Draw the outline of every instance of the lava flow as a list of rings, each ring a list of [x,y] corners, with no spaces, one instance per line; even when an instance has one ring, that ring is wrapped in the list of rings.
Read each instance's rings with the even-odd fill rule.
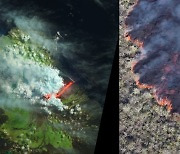
[[[135,80],[138,87],[143,88],[153,89],[155,98],[160,106],[166,106],[169,111],[173,112],[180,113],[180,49],[180,7],[179,0],[138,0],[133,8],[129,13],[125,21],[126,27],[126,32],[125,36],[128,41],[131,41],[135,44],[140,47],[141,54],[140,55],[133,64],[132,69],[133,73],[137,76]]]
[[[59,98],[70,88],[73,83],[74,85],[74,81],[72,81],[70,82],[61,89],[60,89],[58,93],[50,94],[48,94],[44,95],[44,98],[48,100],[53,96],[55,96],[55,98]]]

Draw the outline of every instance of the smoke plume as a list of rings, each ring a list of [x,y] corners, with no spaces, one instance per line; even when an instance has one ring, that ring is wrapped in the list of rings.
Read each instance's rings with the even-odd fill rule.
[[[180,89],[180,41],[179,35],[180,33],[180,5],[178,0],[139,0],[132,10],[129,14],[126,20],[127,29],[127,39],[130,39],[135,43],[140,46],[141,55],[137,59],[135,64],[133,67],[133,72],[138,75],[137,83],[140,87],[149,88],[153,88],[155,97],[160,105],[167,106],[168,109],[174,112],[180,112],[180,97],[179,93]]]
[[[132,11],[129,14],[126,20],[127,29],[127,33],[126,37],[134,42],[141,47],[141,55],[137,59],[136,63],[133,67],[133,72],[138,75],[137,83],[140,87],[149,88],[153,88],[155,97],[160,105],[167,106],[168,109],[174,112],[180,112],[180,95],[179,97],[180,85],[179,83],[180,79],[180,41],[179,37],[180,31],[180,5],[178,0],[170,1],[172,0],[139,0]]]
[[[42,105],[49,106],[53,105],[57,106],[60,110],[63,110],[63,105],[60,99],[53,98],[48,101],[46,101],[42,99],[43,95],[47,94],[48,93],[56,93],[64,86],[63,81],[63,80],[59,75],[59,70],[52,68],[49,66],[42,66],[32,61],[28,60],[25,61],[22,57],[13,52],[13,48],[9,48],[9,50],[4,51],[0,53],[0,85],[1,97],[0,104],[10,104],[14,107],[13,103],[16,102],[11,100],[16,98],[13,97],[16,96],[19,102],[19,104],[25,104],[22,102],[27,102],[32,104],[39,103],[44,104]],[[5,98],[7,99],[2,99]]]

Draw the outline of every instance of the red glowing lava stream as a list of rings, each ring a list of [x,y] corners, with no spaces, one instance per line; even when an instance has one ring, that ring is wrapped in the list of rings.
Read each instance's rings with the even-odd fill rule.
[[[61,89],[60,89],[58,93],[52,94],[47,94],[43,96],[44,98],[48,100],[49,100],[54,94],[55,98],[60,98],[65,92],[66,91],[70,88],[73,83],[74,85],[74,81],[72,81],[70,82]]]

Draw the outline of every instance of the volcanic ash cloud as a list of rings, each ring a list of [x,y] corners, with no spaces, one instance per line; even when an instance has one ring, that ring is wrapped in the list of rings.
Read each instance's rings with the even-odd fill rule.
[[[63,105],[60,99],[53,98],[47,101],[43,100],[43,95],[50,93],[54,93],[58,92],[60,88],[64,86],[63,80],[59,75],[59,71],[56,69],[52,68],[49,66],[40,65],[32,61],[23,58],[10,51],[8,52],[1,52],[0,55],[0,85],[1,96],[0,105],[3,105],[14,106],[12,99],[13,100],[18,100],[17,102],[23,106],[23,103],[26,102],[33,104],[39,103],[43,105],[44,106],[56,106],[58,109],[63,110]]]
[[[127,33],[126,37],[131,38],[132,41],[137,42],[142,42],[141,55],[137,59],[135,66],[133,68],[133,72],[137,74],[139,78],[137,82],[140,85],[144,85],[144,87],[148,87],[154,89],[155,96],[159,104],[164,105],[171,111],[180,113],[180,94],[179,96],[180,88],[180,26],[180,5],[178,0],[139,0],[127,17],[126,21],[127,29]]]

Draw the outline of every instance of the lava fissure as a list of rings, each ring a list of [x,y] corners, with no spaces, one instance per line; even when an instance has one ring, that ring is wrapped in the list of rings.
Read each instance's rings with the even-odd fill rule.
[[[75,83],[72,81],[70,82],[57,92],[58,93],[48,94],[44,95],[44,97],[47,101],[48,100],[54,96],[56,98],[60,98],[72,85],[73,84]]]

